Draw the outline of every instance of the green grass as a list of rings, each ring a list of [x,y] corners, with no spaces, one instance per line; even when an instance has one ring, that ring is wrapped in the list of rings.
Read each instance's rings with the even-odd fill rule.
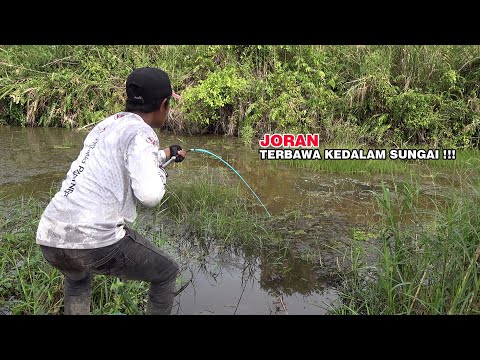
[[[440,160],[402,160],[398,159],[392,160],[388,158],[389,149],[386,149],[386,160],[327,160],[323,159],[323,155],[324,149],[376,149],[376,147],[363,147],[348,145],[333,145],[320,148],[322,159],[303,161],[305,160],[277,160],[294,167],[303,168],[315,171],[331,173],[374,174],[409,174],[413,173],[420,174],[433,174],[445,171],[458,171],[471,169],[476,172],[480,165],[480,152],[477,150],[468,150],[456,149],[456,160],[443,160],[442,153],[440,149]],[[424,147],[414,147],[417,149],[428,149]]]
[[[221,180],[215,180],[206,172],[199,171],[199,175],[196,181],[170,185],[164,202],[154,209],[140,212],[134,227],[144,234],[147,223],[141,220],[147,215],[154,219],[148,226],[156,225],[165,231],[148,231],[148,237],[170,254],[175,257],[173,250],[185,233],[183,225],[188,224],[187,233],[203,241],[214,241],[221,245],[230,245],[260,248],[267,243],[267,233],[262,224],[262,217],[249,207],[248,200],[242,197],[238,189],[226,186],[226,177]],[[0,198],[0,309],[15,314],[63,314],[63,275],[44,260],[39,248],[34,242],[39,219],[48,201],[32,197],[12,198]],[[126,281],[106,276],[95,276],[93,286],[92,314],[140,314],[145,311],[148,283],[137,281]]]
[[[479,286],[480,216],[478,183],[466,178],[453,194],[432,194],[426,207],[419,182],[405,182],[400,185],[394,183],[390,188],[383,186],[383,192],[377,196],[378,224],[374,229],[353,228],[351,232],[352,244],[349,248],[347,268],[342,259],[343,282],[339,288],[342,303],[331,311],[341,314],[480,314]],[[266,219],[263,211],[254,205],[254,200],[244,195],[238,187],[232,186],[224,172],[214,168],[200,168],[196,179],[179,182],[169,181],[167,195],[161,205],[153,209],[140,211],[135,227],[173,256],[179,243],[186,240],[229,247],[238,247],[246,253],[270,253],[262,257],[263,269],[277,267],[287,275],[291,273],[292,265],[285,260],[291,248],[283,239],[271,235],[268,229],[287,224],[294,237],[302,235],[306,232],[277,217],[270,223]],[[61,314],[63,310],[63,275],[46,263],[35,243],[35,235],[39,219],[48,201],[30,197],[0,199],[0,308],[14,314]],[[148,283],[122,280],[105,276],[96,276],[94,280],[92,314],[142,314],[145,308]],[[321,254],[312,250],[300,257],[305,261],[322,264]],[[291,214],[295,219],[303,219],[304,215],[298,211]],[[194,261],[195,254],[188,254],[186,261]],[[301,267],[310,274],[313,268]],[[292,281],[298,282],[298,276],[292,276]],[[337,250],[344,252],[344,244]]]
[[[68,149],[73,147],[74,145],[73,143],[69,141],[65,141],[62,145],[54,145],[54,148],[57,149]]]
[[[480,314],[480,300],[478,296],[480,288],[480,214],[478,184],[472,182],[449,194],[444,200],[439,197],[430,199],[434,206],[433,210],[422,210],[419,201],[419,188],[417,184],[407,184],[389,189],[383,186],[383,193],[378,196],[378,205],[381,221],[377,239],[367,241],[354,236],[350,252],[351,271],[344,273],[344,281],[340,291],[342,302],[340,306],[331,311],[338,314]],[[425,221],[428,216],[431,220]]]
[[[173,183],[169,185],[170,195],[165,205],[178,224],[184,224],[188,223],[191,228],[195,229],[196,234],[205,239],[212,238],[223,241],[226,245],[233,244],[258,248],[266,242],[274,243],[276,241],[271,235],[267,236],[265,225],[266,216],[263,210],[258,210],[253,206],[255,199],[241,192],[239,184],[233,186],[226,170],[222,169],[212,169],[204,168],[199,170],[198,177],[193,180],[182,181],[182,183]]]

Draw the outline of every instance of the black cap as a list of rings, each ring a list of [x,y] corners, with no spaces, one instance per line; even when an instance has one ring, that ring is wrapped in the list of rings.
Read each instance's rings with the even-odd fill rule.
[[[171,96],[178,98],[180,97],[173,92],[168,74],[161,69],[149,67],[135,69],[128,77],[126,83],[127,103],[136,104],[151,104],[157,101],[165,98]]]

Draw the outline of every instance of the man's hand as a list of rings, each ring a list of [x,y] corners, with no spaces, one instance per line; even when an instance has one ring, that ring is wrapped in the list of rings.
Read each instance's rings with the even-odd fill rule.
[[[172,145],[169,147],[170,153],[170,158],[174,156],[176,157],[175,162],[179,162],[183,161],[186,156],[186,151],[182,149],[180,145]]]

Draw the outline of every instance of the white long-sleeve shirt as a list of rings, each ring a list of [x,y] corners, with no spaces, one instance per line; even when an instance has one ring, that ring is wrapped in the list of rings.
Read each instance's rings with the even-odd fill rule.
[[[72,164],[62,185],[45,210],[40,220],[37,232],[36,243],[47,246],[62,248],[86,249],[103,247],[113,244],[125,236],[124,224],[133,222],[137,216],[135,198],[148,207],[156,206],[165,194],[166,176],[159,166],[167,160],[165,151],[158,149],[159,141],[155,132],[141,117],[133,113],[121,112],[107,118],[95,126],[85,139],[83,148],[78,157]]]

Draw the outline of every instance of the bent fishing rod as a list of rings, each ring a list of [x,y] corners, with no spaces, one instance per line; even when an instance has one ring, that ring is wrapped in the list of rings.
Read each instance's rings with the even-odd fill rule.
[[[271,217],[271,215],[266,207],[257,195],[244,179],[239,173],[239,172],[219,156],[209,151],[204,149],[193,148],[185,151],[187,152],[191,152],[204,153],[209,155],[215,158],[220,161],[224,164],[230,169],[239,177],[252,193],[261,205],[262,205],[269,217]],[[176,156],[172,156],[169,160],[162,165],[163,168],[166,168],[170,163],[176,159]]]

